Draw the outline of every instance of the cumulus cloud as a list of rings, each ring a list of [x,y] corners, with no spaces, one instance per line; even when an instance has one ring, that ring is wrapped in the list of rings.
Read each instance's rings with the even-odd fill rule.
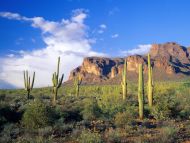
[[[152,45],[150,44],[146,44],[142,45],[139,45],[135,48],[130,50],[120,51],[120,54],[125,56],[132,55],[143,55],[148,53]]]
[[[119,34],[115,34],[111,35],[111,38],[118,38],[119,36]]]
[[[15,20],[24,21],[30,23],[33,28],[37,28],[41,30],[42,34],[42,39],[46,45],[44,48],[36,50],[30,51],[26,51],[22,50],[14,53],[14,55],[10,55],[0,59],[0,81],[4,81],[8,85],[16,87],[23,87],[23,76],[22,71],[26,69],[30,71],[36,71],[36,77],[35,86],[39,87],[51,85],[51,80],[52,72],[54,72],[56,68],[57,58],[59,55],[61,58],[61,73],[65,73],[65,80],[68,79],[69,73],[72,69],[78,66],[82,63],[83,58],[87,56],[105,56],[105,53],[100,53],[93,51],[91,46],[93,39],[88,38],[87,27],[88,26],[83,23],[87,16],[87,13],[81,9],[74,11],[71,19],[63,19],[60,21],[51,21],[47,20],[42,17],[35,17],[29,18],[21,15],[17,13],[5,12],[0,12],[0,16],[8,19]],[[0,84],[0,88],[5,87]]]

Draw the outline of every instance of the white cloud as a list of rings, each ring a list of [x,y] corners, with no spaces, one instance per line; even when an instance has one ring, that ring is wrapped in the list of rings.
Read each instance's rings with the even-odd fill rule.
[[[14,52],[14,56],[5,57],[0,59],[0,81],[4,81],[7,84],[17,87],[23,87],[23,76],[22,71],[26,69],[30,71],[36,71],[36,76],[35,87],[38,87],[51,85],[51,80],[52,72],[56,71],[57,57],[61,55],[61,62],[60,73],[65,73],[65,81],[68,77],[70,71],[74,68],[78,66],[82,63],[84,57],[89,56],[104,56],[104,53],[100,53],[93,51],[90,44],[96,41],[87,37],[87,27],[84,23],[84,21],[87,16],[86,12],[79,10],[75,10],[73,16],[69,19],[63,19],[60,21],[50,21],[46,20],[42,17],[36,17],[30,18],[22,16],[16,13],[4,12],[0,12],[0,17],[16,20],[30,22],[32,27],[40,29],[42,33],[42,39],[46,45],[44,48],[32,51],[26,51],[22,50],[18,52]],[[0,83],[0,89],[2,87]]]
[[[118,38],[119,36],[119,34],[115,34],[111,35],[111,38]]]
[[[108,27],[104,24],[101,24],[100,27],[102,29],[106,29]]]
[[[100,34],[104,33],[104,30],[98,30],[99,35]]]
[[[143,55],[148,53],[152,45],[150,44],[145,44],[143,45],[139,45],[135,48],[131,50],[120,51],[120,54],[125,56],[130,55],[137,55],[135,54],[139,55]]]
[[[105,31],[107,27],[105,24],[101,24],[100,26],[99,24],[99,30],[97,31],[99,34],[103,34]]]

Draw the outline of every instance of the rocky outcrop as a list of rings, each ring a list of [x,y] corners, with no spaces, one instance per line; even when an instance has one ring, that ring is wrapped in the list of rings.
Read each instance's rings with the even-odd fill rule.
[[[153,72],[155,77],[162,77],[164,78],[172,76],[174,77],[177,75],[189,75],[190,73],[190,49],[173,42],[167,42],[169,43],[161,44],[152,44],[152,48],[150,50],[151,59],[153,68]],[[122,73],[123,67],[124,62],[125,58],[113,58],[93,57],[89,57],[85,58],[81,66],[80,66],[75,69],[70,73],[69,80],[71,80],[77,76],[77,75],[81,75],[82,76],[84,81],[89,82],[101,82],[116,78]],[[144,66],[144,71],[146,74],[147,70],[147,59],[146,55],[133,55],[135,56],[130,56],[126,57],[127,61],[127,71],[130,77],[130,74],[133,75],[137,74],[138,70],[138,66],[141,62]],[[136,76],[131,76],[131,77],[135,77]]]

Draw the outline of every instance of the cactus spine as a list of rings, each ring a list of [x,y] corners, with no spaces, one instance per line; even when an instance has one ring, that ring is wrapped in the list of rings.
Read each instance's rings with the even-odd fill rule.
[[[64,76],[64,75],[63,73],[60,79],[59,76],[59,69],[60,61],[60,57],[58,57],[57,70],[57,72],[54,72],[52,76],[53,90],[53,103],[55,106],[57,98],[58,89],[61,87]]]
[[[32,82],[29,80],[31,79],[29,75],[27,70],[25,71],[24,72],[24,83],[25,89],[27,92],[27,99],[30,99],[30,93],[33,88],[35,77],[35,71],[33,74]]]
[[[127,96],[127,60],[125,59],[123,72],[122,73],[122,82],[121,83],[123,96],[123,100],[125,100]]]
[[[148,101],[149,107],[152,107],[153,103],[153,83],[152,74],[152,70],[150,58],[150,54],[148,54],[148,83],[147,87],[148,95]]]
[[[76,78],[75,79],[74,83],[76,90],[76,96],[79,96],[79,92],[80,86],[82,82],[82,77],[80,75]]]
[[[139,64],[139,79],[138,83],[139,81],[138,85],[139,83],[138,88],[138,95],[139,109],[139,118],[142,119],[143,119],[143,116],[144,112],[143,114],[144,110],[144,85],[143,70],[143,65],[141,64]]]

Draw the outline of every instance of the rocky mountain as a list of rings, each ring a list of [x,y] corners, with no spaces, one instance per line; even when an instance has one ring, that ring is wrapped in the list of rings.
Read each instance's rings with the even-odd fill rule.
[[[147,74],[147,55],[133,55],[135,56],[130,56],[123,58],[115,58],[93,57],[89,57],[85,58],[82,64],[82,65],[71,71],[69,78],[69,81],[72,81],[77,75],[81,75],[83,78],[83,83],[89,83],[87,84],[94,83],[116,83],[120,82],[121,75],[125,58],[127,59],[127,71],[128,79],[131,80],[137,80],[138,72],[138,64],[143,62],[144,66],[144,71],[145,75]],[[180,45],[174,42],[167,42],[169,43],[159,44],[152,44],[152,46],[149,53],[150,53],[151,57],[151,61],[153,68],[153,75],[155,80],[175,80],[185,78],[190,75],[190,49]],[[146,79],[146,75],[145,77],[145,81]]]

